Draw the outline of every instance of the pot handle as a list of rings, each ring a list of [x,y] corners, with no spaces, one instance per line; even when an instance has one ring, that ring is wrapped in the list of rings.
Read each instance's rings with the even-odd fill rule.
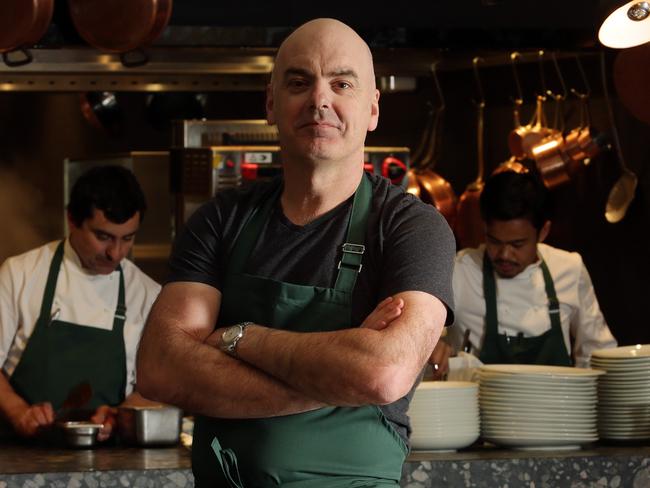
[[[23,48],[15,49],[17,50],[2,53],[2,58],[5,64],[9,67],[17,67],[22,66],[28,64],[33,61],[33,57],[27,49]],[[17,52],[22,53],[23,57],[22,59],[11,59],[10,54]]]
[[[123,66],[129,68],[137,67],[142,66],[147,64],[149,60],[147,53],[141,48],[137,48],[126,52],[120,53],[120,60]]]
[[[405,172],[407,171],[406,163],[397,158],[392,156],[388,156],[383,160],[382,167],[382,175],[387,178],[391,180],[391,182],[395,184],[399,184],[403,178],[404,175],[402,174],[391,178],[390,173],[390,165],[396,165],[400,168]]]

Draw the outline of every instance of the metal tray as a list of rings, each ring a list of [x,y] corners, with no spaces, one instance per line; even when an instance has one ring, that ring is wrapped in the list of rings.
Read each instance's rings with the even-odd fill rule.
[[[181,429],[182,411],[176,407],[164,406],[157,407],[119,407],[117,419],[118,430],[121,440],[129,444],[142,445],[170,445],[179,443]]]

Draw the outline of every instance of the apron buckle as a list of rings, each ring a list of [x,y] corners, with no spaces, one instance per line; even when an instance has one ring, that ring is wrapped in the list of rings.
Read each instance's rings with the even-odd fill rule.
[[[342,246],[342,250],[344,253],[363,254],[364,254],[365,250],[365,245],[360,244],[348,243],[344,243]]]

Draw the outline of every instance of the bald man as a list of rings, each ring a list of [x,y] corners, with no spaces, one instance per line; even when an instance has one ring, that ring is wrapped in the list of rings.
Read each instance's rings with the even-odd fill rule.
[[[281,44],[267,92],[266,110],[269,123],[278,125],[284,174],[280,179],[221,194],[194,213],[175,245],[170,262],[171,273],[148,319],[138,355],[138,386],[145,396],[177,405],[196,414],[192,458],[196,484],[200,487],[344,487],[397,486],[408,447],[408,405],[419,376],[446,322],[452,322],[451,273],[455,247],[451,231],[437,211],[379,177],[364,174],[364,137],[378,125],[379,105],[371,53],[365,42],[349,27],[333,19],[317,19],[298,28]]]

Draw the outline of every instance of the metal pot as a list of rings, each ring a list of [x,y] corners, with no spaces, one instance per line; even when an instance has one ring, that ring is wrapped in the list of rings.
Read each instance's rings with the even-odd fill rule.
[[[169,22],[172,10],[172,0],[68,0],[69,9],[71,18],[79,35],[90,45],[104,52],[121,53],[122,63],[126,66],[136,66],[147,63],[148,59],[145,53],[140,50],[140,55],[133,58],[127,57],[126,53],[136,52],[157,39]]]
[[[34,45],[46,33],[51,21],[54,9],[54,0],[3,0],[2,5],[2,12],[0,16],[0,49],[4,62],[11,67],[27,64],[32,60],[32,56],[24,47]],[[9,52],[20,50],[23,55],[23,59],[12,59]]]

